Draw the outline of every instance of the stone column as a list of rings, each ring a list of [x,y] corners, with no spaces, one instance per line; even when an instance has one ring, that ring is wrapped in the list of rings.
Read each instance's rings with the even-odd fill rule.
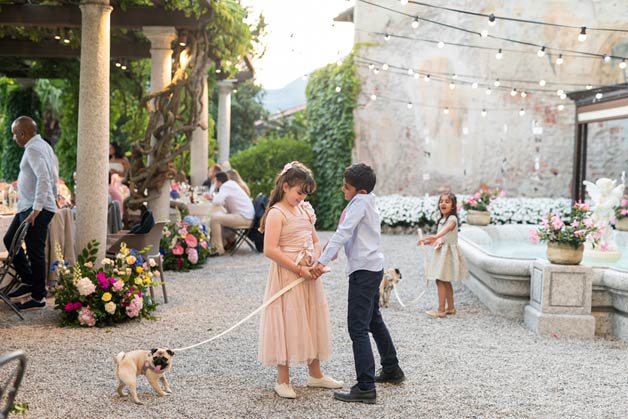
[[[208,130],[198,127],[192,132],[192,137],[190,151],[191,184],[194,186],[200,186],[207,179],[208,165]],[[208,121],[208,88],[207,77],[203,81],[202,105],[200,125],[207,127]]]
[[[172,79],[172,43],[177,37],[176,31],[174,27],[143,27],[144,34],[149,40],[151,44],[150,55],[151,53],[151,70],[150,93],[160,90],[169,85]],[[168,221],[169,219],[170,182],[166,181],[163,185],[158,198],[150,203],[150,208],[152,209],[155,222]],[[154,156],[149,156],[149,165],[154,161]]]
[[[595,319],[591,314],[592,282],[593,272],[591,267],[579,265],[559,265],[536,259],[531,268],[530,303],[524,309],[524,322],[526,326],[539,334],[545,335],[554,334],[561,337],[565,336],[585,338],[593,338],[595,330]]]
[[[82,250],[89,241],[96,240],[101,244],[96,258],[99,264],[106,252],[108,193],[109,112],[110,44],[110,16],[112,9],[108,0],[91,0],[80,5],[82,19],[80,67],[77,159],[77,193],[76,246],[78,251]]]
[[[218,122],[217,137],[219,153],[218,154],[218,163],[221,164],[228,162],[230,153],[230,130],[231,108],[231,93],[234,87],[236,80],[224,80],[218,82],[219,95],[218,114]]]

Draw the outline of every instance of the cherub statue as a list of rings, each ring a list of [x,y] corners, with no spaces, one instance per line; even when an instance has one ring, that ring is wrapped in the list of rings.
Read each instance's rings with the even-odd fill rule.
[[[585,180],[583,183],[586,187],[587,192],[591,198],[594,204],[592,209],[593,213],[592,218],[599,230],[602,234],[600,242],[602,249],[607,250],[616,250],[617,247],[613,239],[613,231],[610,227],[610,223],[614,216],[614,209],[619,203],[624,190],[624,184],[616,185],[616,180],[612,180],[607,178],[600,178],[594,183]]]

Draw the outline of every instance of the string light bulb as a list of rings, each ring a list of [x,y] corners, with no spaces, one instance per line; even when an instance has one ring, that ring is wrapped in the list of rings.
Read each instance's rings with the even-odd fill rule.
[[[559,54],[558,58],[556,60],[556,64],[559,65],[563,64],[564,60],[562,56],[562,54]]]
[[[586,87],[587,90],[590,90],[594,87],[590,84],[587,84]]]
[[[370,63],[368,66],[369,70],[373,70],[375,66],[373,63]]]
[[[452,76],[453,79],[457,79],[458,76],[455,72]]]
[[[513,97],[517,95],[517,89],[515,88],[513,88],[510,93],[511,96]]]
[[[488,30],[484,29],[480,32],[481,37],[485,38],[488,37]]]
[[[598,92],[595,96],[598,100],[602,98],[603,96],[604,95],[600,92]]]
[[[625,61],[625,59],[623,59],[619,64],[619,68],[621,69],[625,69],[627,65]]]
[[[341,88],[340,86],[336,86],[335,91],[338,93],[340,93],[342,89]]]
[[[429,74],[428,74],[424,76],[424,80],[425,82],[429,82],[431,77]]]
[[[486,109],[482,109],[481,114],[482,117],[486,117],[487,113],[487,110]]]
[[[410,109],[412,109],[413,105],[411,102],[408,102],[407,104],[407,108]]]
[[[409,68],[407,71],[408,75],[413,75],[414,73],[415,72],[411,69],[413,68]]]
[[[443,111],[444,114],[447,115],[449,114],[449,108],[447,107],[445,107]]]
[[[119,68],[123,65],[118,61],[116,61],[115,65],[118,69]]]
[[[520,94],[522,98],[526,98],[527,97],[527,93],[524,91],[523,90]]]
[[[546,85],[546,81],[543,79],[542,78],[539,82],[539,85],[542,87]]]
[[[519,112],[520,117],[521,116],[524,116],[525,115],[525,111],[522,107]]]
[[[563,104],[559,104],[557,108],[560,112],[561,111],[564,110],[564,106]]]
[[[564,92],[561,96],[560,94],[560,98],[563,100],[567,98],[567,96]]]
[[[492,27],[495,26],[496,22],[496,18],[495,18],[494,14],[491,13],[489,16],[488,21],[488,25]]]
[[[378,98],[377,97],[375,94],[372,94],[370,97],[371,100],[374,101]]]
[[[500,85],[500,80],[498,79],[496,79],[493,84],[495,87],[499,87]]]
[[[587,38],[586,30],[586,26],[582,26],[581,29],[579,36],[578,34],[578,39],[580,42],[584,42]]]
[[[417,29],[419,26],[419,18],[417,17],[415,17],[412,22],[411,25],[411,26],[413,29]]]
[[[603,56],[603,60],[606,64],[607,63],[611,61],[611,57],[607,54],[604,54]]]
[[[556,92],[557,95],[560,96],[564,94],[564,91],[562,89],[558,89]]]
[[[486,89],[485,93],[486,95],[490,95],[492,92],[490,87]]]
[[[541,57],[545,56],[546,48],[547,47],[543,46],[537,51],[537,56],[540,57]]]
[[[443,41],[439,41],[437,45],[439,49],[440,47],[441,49],[444,48],[445,45]]]
[[[454,82],[452,82],[449,84],[449,88],[452,90],[456,88],[454,87],[456,87]]]
[[[57,32],[59,31],[55,32],[54,39],[58,41],[61,40],[61,36],[59,32]]]
[[[391,37],[390,34],[389,35],[388,33],[384,35],[384,37],[385,41],[389,41]]]
[[[379,74],[379,69],[375,68],[374,67],[373,72],[375,75]]]
[[[495,56],[497,60],[501,60],[503,57],[502,49],[500,48],[496,54]]]
[[[420,78],[420,74],[418,73],[414,73],[414,77],[415,79],[419,79]]]
[[[400,4],[403,6],[407,5],[408,4],[408,0],[400,0]]]
[[[471,86],[474,90],[475,89],[478,87],[478,83],[477,82],[473,82]]]
[[[386,63],[385,62],[382,66],[382,70],[386,71],[387,70],[389,69],[389,65]]]

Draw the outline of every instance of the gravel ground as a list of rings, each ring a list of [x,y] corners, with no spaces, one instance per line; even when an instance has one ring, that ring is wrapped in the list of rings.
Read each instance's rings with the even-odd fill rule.
[[[227,336],[207,345],[177,354],[168,377],[174,394],[160,399],[142,376],[138,378],[138,395],[146,404],[142,407],[116,395],[112,356],[118,352],[162,346],[179,347],[201,341],[238,321],[261,303],[268,263],[264,257],[243,248],[236,256],[210,259],[204,269],[185,273],[165,273],[171,303],[158,307],[159,321],[132,322],[113,328],[98,329],[58,328],[53,309],[27,314],[23,323],[4,307],[0,309],[0,353],[23,348],[30,361],[17,401],[29,403],[28,418],[124,418],[128,417],[183,418],[280,417],[334,418],[398,417],[457,418],[619,418],[628,416],[628,343],[604,339],[584,340],[537,336],[519,323],[494,316],[462,285],[454,289],[459,314],[445,319],[429,319],[423,312],[434,306],[437,292],[433,283],[419,303],[404,309],[394,300],[384,313],[407,378],[402,386],[379,385],[377,405],[356,405],[333,401],[331,390],[306,388],[307,368],[300,366],[291,372],[298,400],[279,399],[272,390],[276,371],[261,366],[256,360],[258,316]],[[352,386],[354,378],[351,344],[346,328],[347,282],[343,274],[345,261],[342,255],[324,280],[331,311],[334,357],[323,365],[324,371]],[[399,295],[409,301],[422,289],[420,254],[411,236],[383,236],[386,265],[398,267],[403,274]],[[322,232],[322,240],[330,235]]]

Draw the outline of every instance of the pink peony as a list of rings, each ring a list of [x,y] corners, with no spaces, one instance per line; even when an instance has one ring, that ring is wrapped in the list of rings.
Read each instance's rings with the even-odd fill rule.
[[[537,244],[539,240],[539,238],[537,230],[530,230],[529,233],[529,237],[531,241],[535,244]]]
[[[127,315],[131,318],[136,317],[138,316],[143,306],[143,302],[141,297],[137,296],[135,296],[135,298],[130,302],[128,304],[125,310]]]
[[[78,319],[80,324],[92,327],[96,324],[96,321],[94,317],[94,312],[88,307],[82,307],[78,315]]]
[[[179,230],[178,229],[178,234],[183,235],[187,235],[188,233],[187,229],[184,227]]]
[[[124,287],[124,282],[121,280],[117,280],[119,281],[114,282],[112,288],[114,292],[118,292],[122,290]]]
[[[197,240],[195,236],[191,234],[187,234],[185,241],[188,247],[190,247],[195,248],[198,244]]]
[[[182,255],[184,251],[183,247],[178,243],[173,247],[172,252],[175,255]]]
[[[195,264],[198,262],[198,252],[193,248],[188,248],[187,251],[187,256],[190,263]]]

